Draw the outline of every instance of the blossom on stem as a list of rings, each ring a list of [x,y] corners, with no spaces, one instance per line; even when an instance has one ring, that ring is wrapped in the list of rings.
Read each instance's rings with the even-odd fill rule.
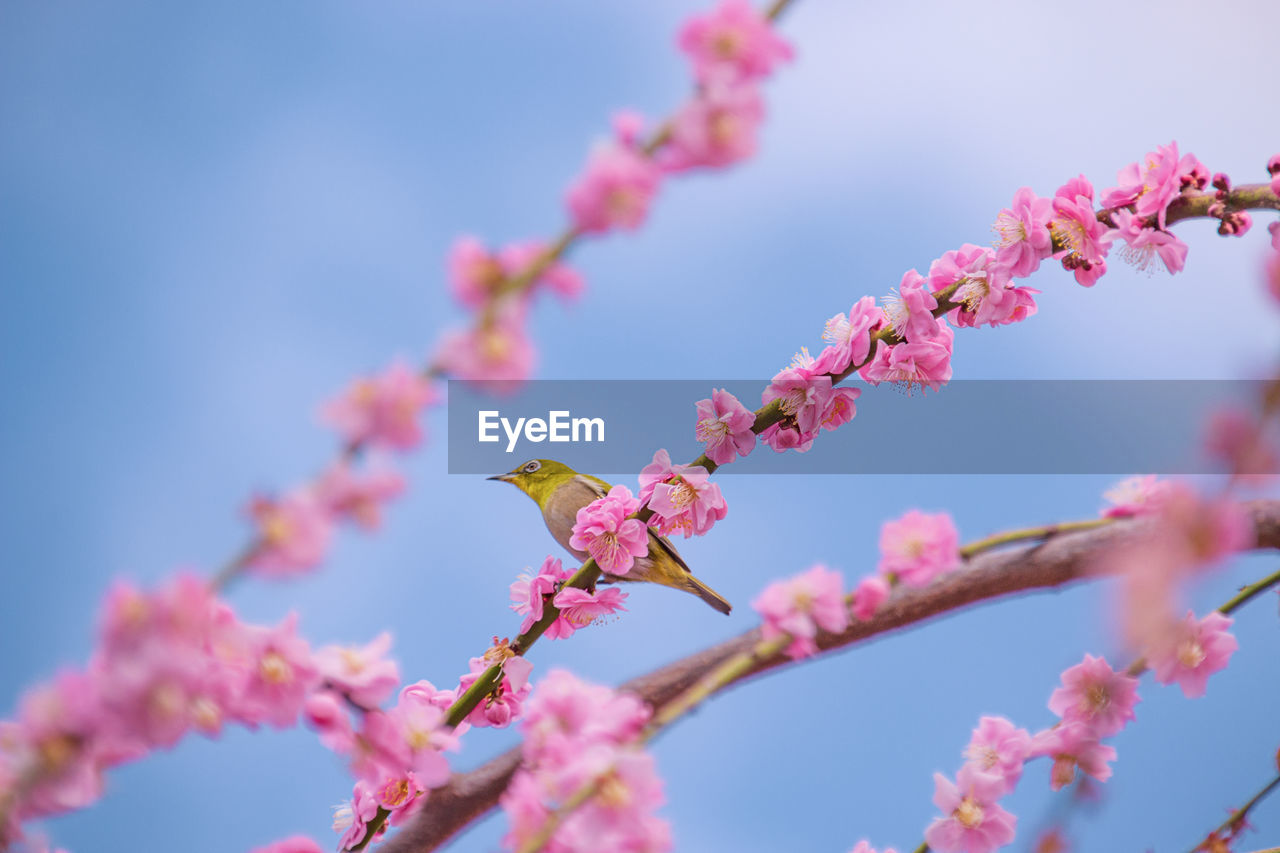
[[[1163,229],[1166,224],[1166,212],[1170,203],[1183,188],[1177,144],[1175,140],[1167,146],[1158,146],[1155,152],[1149,152],[1141,163],[1131,163],[1119,171],[1117,178],[1117,186],[1103,192],[1101,204],[1104,209],[1119,208],[1133,205],[1137,217],[1156,216],[1159,227]],[[1197,162],[1193,159],[1185,165],[1186,171],[1194,171]]]
[[[714,389],[711,398],[696,402],[697,420],[695,426],[695,435],[697,440],[704,443],[704,451],[708,458],[718,465],[727,464],[739,456],[747,456],[754,448],[757,439],[752,429],[756,415],[744,406],[734,395],[723,389]]]
[[[1052,240],[1048,224],[1052,214],[1052,199],[1040,198],[1028,187],[1022,187],[1016,192],[1010,207],[1000,210],[992,229],[997,235],[995,259],[1009,270],[1012,276],[1021,278],[1029,275],[1037,269],[1041,260],[1052,254]]]
[[[1122,730],[1128,721],[1135,719],[1134,707],[1139,700],[1136,678],[1112,669],[1103,658],[1086,654],[1083,662],[1069,668],[1061,674],[1062,686],[1054,690],[1047,706],[1066,723],[1079,723],[1100,737],[1112,736]]]
[[[1061,248],[1053,256],[1060,260],[1065,268],[1072,271],[1078,283],[1091,288],[1106,271],[1106,257],[1111,247],[1112,239],[1110,231],[1097,217],[1093,208],[1093,190],[1088,181],[1081,175],[1058,189],[1052,201],[1053,217],[1049,227],[1053,237]]]
[[[1021,777],[1024,763],[1029,756],[1031,745],[1031,736],[1025,729],[1017,728],[1008,720],[1002,717],[985,716],[980,719],[965,753],[966,760],[979,771],[997,776],[1005,782],[1005,792],[1011,792]]]
[[[552,596],[558,591],[561,584],[572,576],[573,571],[563,569],[560,559],[548,556],[536,574],[523,573],[510,586],[511,609],[524,617],[520,629],[521,634],[528,631],[531,626],[542,619],[546,597]]]
[[[727,80],[731,82],[757,80],[768,76],[776,63],[791,60],[793,53],[790,45],[775,33],[771,23],[747,0],[724,0],[711,12],[690,18],[678,33],[678,46],[692,60],[698,81],[705,83],[715,80]]]
[[[648,535],[643,522],[629,517],[639,509],[640,503],[625,486],[617,485],[611,488],[607,495],[578,510],[569,544],[571,548],[587,552],[607,574],[624,575],[633,567],[636,558],[645,556],[648,551]]]
[[[839,374],[851,367],[860,367],[870,354],[871,332],[885,322],[885,314],[878,306],[874,297],[867,296],[852,305],[847,317],[844,313],[837,314],[825,323],[823,338],[829,345],[827,358],[820,357],[819,361],[826,361],[831,372]]]
[[[800,575],[771,583],[751,604],[762,616],[761,636],[766,640],[786,635],[793,639],[785,652],[794,659],[816,654],[818,649],[814,640],[819,629],[836,634],[848,627],[849,611],[844,599],[842,575],[819,564]]]
[[[1060,790],[1075,781],[1077,768],[1100,782],[1105,782],[1113,773],[1108,763],[1116,759],[1116,749],[1100,742],[1100,734],[1087,723],[1067,721],[1061,724],[1033,735],[1029,757],[1049,756],[1053,761],[1050,773],[1051,788],[1055,791]]]
[[[1113,217],[1117,227],[1109,231],[1109,236],[1122,238],[1128,246],[1120,253],[1122,257],[1141,271],[1150,273],[1158,266],[1162,266],[1172,275],[1184,269],[1188,246],[1172,233],[1147,227],[1141,217],[1122,209],[1114,212]]]
[[[480,323],[464,330],[451,330],[442,335],[433,360],[441,371],[461,379],[476,381],[493,381],[513,385],[527,379],[533,368],[536,357],[535,349],[525,329],[526,313],[524,300],[507,299],[499,303],[491,315],[483,318]]]
[[[1001,777],[980,772],[971,765],[965,765],[959,772],[954,783],[940,773],[935,773],[935,793],[933,801],[944,815],[932,823],[925,832],[925,840],[931,849],[944,853],[959,851],[963,853],[988,853],[1011,842],[1014,838],[1017,819],[998,804],[997,800],[1004,792],[1004,781]]]
[[[717,484],[710,482],[710,474],[704,467],[695,465],[670,465],[666,450],[659,450],[655,455],[655,461],[644,469],[641,476],[642,494],[647,493],[649,507],[655,514],[649,523],[665,536],[679,530],[687,538],[693,535],[703,535],[717,522],[727,516],[727,505]],[[659,480],[654,479],[658,470],[671,471]]]
[[[1226,667],[1231,656],[1238,647],[1238,641],[1227,631],[1234,620],[1215,610],[1199,620],[1189,611],[1175,630],[1171,631],[1165,640],[1149,651],[1147,656],[1156,680],[1163,684],[1178,683],[1187,698],[1197,698],[1205,695],[1207,682],[1210,675]]]
[[[897,519],[883,522],[880,537],[881,558],[877,570],[887,578],[900,581],[910,586],[924,586],[940,575],[960,567],[959,534],[948,513],[927,514],[914,509]]]
[[[886,382],[899,387],[909,393],[914,390],[927,388],[937,391],[952,378],[951,360],[955,334],[943,319],[938,322],[939,335],[933,339],[878,347],[872,360],[858,372],[865,381],[876,385]]]
[[[567,191],[566,201],[574,227],[583,233],[603,233],[616,228],[633,230],[641,226],[646,218],[650,204],[658,189],[661,179],[661,172],[657,165],[638,149],[615,144],[607,144],[594,149],[583,172],[576,178]]]
[[[423,408],[437,401],[438,397],[430,382],[403,362],[396,361],[380,375],[359,379],[343,394],[326,405],[323,411],[324,418],[338,429],[348,443],[355,444],[369,443],[403,451],[416,447],[423,437],[418,415]]]
[[[576,630],[605,619],[620,610],[625,610],[623,603],[629,595],[613,587],[593,592],[575,588],[567,587],[555,595],[554,602],[560,613],[560,621],[565,622],[570,629]],[[567,636],[562,631],[561,636]]]
[[[316,484],[316,496],[336,516],[348,518],[366,530],[374,531],[380,527],[383,504],[399,496],[405,489],[405,479],[397,472],[383,468],[359,474],[352,471],[350,464],[340,461],[329,468]]]
[[[358,705],[365,707],[377,707],[393,693],[401,680],[396,662],[386,657],[392,643],[390,632],[384,632],[362,647],[329,645],[316,650],[314,659],[319,675],[324,682],[340,691]]]
[[[323,560],[332,538],[333,518],[331,508],[312,489],[300,489],[276,499],[259,496],[250,501],[247,512],[257,525],[259,544],[249,559],[248,566],[262,574],[272,576],[287,576],[314,568]]]
[[[853,592],[853,603],[850,611],[854,617],[862,621],[869,620],[888,598],[890,593],[890,587],[886,580],[878,575],[870,575],[863,578]]]
[[[668,143],[662,148],[660,163],[667,171],[678,171],[698,167],[724,167],[753,156],[756,150],[756,132],[764,117],[763,101],[754,85],[715,83],[702,89],[676,113],[671,122]]]

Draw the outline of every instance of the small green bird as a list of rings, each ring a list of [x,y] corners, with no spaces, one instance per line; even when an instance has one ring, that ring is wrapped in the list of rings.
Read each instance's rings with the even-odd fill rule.
[[[578,510],[607,494],[612,485],[596,477],[579,473],[558,461],[535,458],[507,473],[487,478],[512,483],[534,500],[541,510],[546,526],[556,540],[579,560],[585,561],[589,555],[569,545]],[[669,540],[649,527],[649,545],[647,555],[636,559],[635,565],[625,576],[603,575],[609,581],[638,581],[656,583],[692,593],[721,613],[727,614],[732,610],[729,602],[694,576]]]

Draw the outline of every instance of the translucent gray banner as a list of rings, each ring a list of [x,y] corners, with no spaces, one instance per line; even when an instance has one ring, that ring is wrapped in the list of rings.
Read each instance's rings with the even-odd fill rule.
[[[760,443],[750,456],[722,469],[725,474],[1208,474],[1222,471],[1203,449],[1208,415],[1226,407],[1252,411],[1263,389],[1263,382],[1206,380],[1007,381],[957,380],[935,393],[908,395],[894,387],[847,383],[862,390],[854,420],[832,432],[822,432],[809,452],[780,454]],[[635,474],[650,461],[654,450],[666,447],[674,461],[688,462],[703,449],[694,437],[695,403],[716,388],[728,389],[749,409],[759,408],[767,380],[545,380],[528,382],[513,392],[501,383],[449,382],[448,467],[453,474],[492,474],[508,471],[530,458],[554,458],[578,470],[601,474]]]

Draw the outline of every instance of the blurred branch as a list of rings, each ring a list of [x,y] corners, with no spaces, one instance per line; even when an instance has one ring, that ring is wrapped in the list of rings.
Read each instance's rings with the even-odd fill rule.
[[[870,621],[855,621],[841,634],[819,634],[816,641],[821,654],[829,654],[892,631],[916,625],[963,608],[1023,592],[1054,588],[1091,577],[1098,555],[1117,545],[1134,540],[1149,523],[1141,519],[1121,520],[1096,529],[1057,533],[1043,542],[1002,551],[985,552],[967,562],[966,568],[944,576],[926,588],[898,588]],[[469,824],[493,808],[519,765],[521,752],[517,747],[472,771],[456,774],[445,786],[434,790],[420,812],[379,848],[386,853],[422,853],[437,849]],[[658,712],[728,660],[751,652],[761,640],[759,629],[754,629],[622,684],[620,689],[641,696]],[[1255,549],[1280,550],[1280,500],[1246,502],[1255,529]],[[796,662],[781,653],[757,659],[726,682],[726,687]]]

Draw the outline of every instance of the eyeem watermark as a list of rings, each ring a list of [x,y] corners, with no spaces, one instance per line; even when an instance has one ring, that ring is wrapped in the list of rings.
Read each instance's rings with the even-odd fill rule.
[[[601,442],[605,441],[605,423],[603,418],[572,417],[569,410],[549,410],[547,418],[517,418],[514,424],[497,410],[483,410],[478,412],[478,441],[486,443],[500,442],[499,426],[507,438],[506,453],[513,453],[521,437],[532,443],[547,441],[555,443]]]

